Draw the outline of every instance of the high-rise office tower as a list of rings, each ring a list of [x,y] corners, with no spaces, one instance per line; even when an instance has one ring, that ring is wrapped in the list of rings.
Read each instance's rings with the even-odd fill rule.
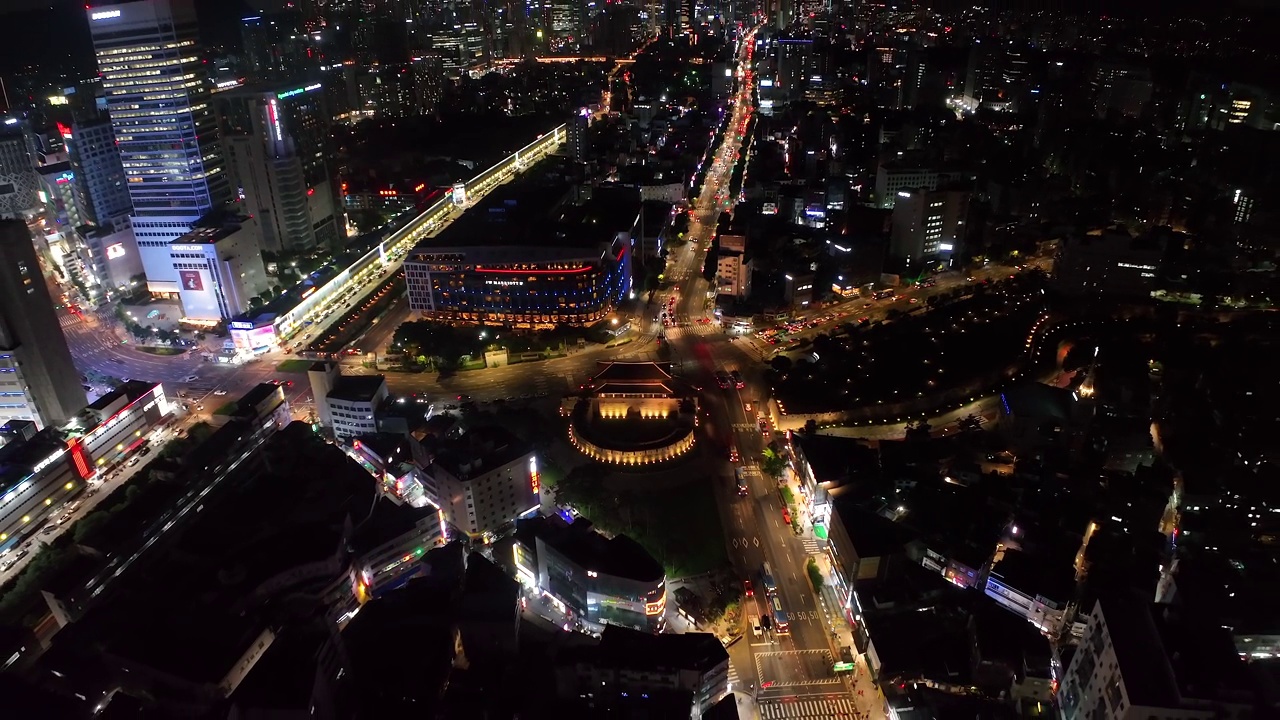
[[[127,181],[110,119],[105,116],[77,123],[71,128],[64,128],[64,138],[74,175],[76,199],[84,222],[103,228],[119,229],[128,225],[128,218],[134,212]]]
[[[86,266],[99,285],[109,289],[127,286],[135,276],[144,272],[130,221],[133,210],[129,190],[111,122],[105,113],[76,122],[72,128],[60,126],[71,163],[73,192],[83,225],[74,227],[79,245],[85,248]]]
[[[86,8],[107,105],[118,144],[134,210],[133,225],[149,288],[153,293],[178,293],[180,283],[167,245],[190,230],[195,221],[231,197],[197,35],[196,15],[191,0],[131,0]]]
[[[277,253],[307,251],[321,244],[337,248],[341,223],[334,184],[325,156],[325,138],[330,122],[321,81],[306,84],[234,89],[215,96],[218,105],[230,173],[249,211],[257,216],[262,231],[262,249]]]
[[[12,419],[32,420],[41,428],[64,422],[86,405],[86,398],[59,322],[25,222],[13,220],[0,221],[0,425]]]

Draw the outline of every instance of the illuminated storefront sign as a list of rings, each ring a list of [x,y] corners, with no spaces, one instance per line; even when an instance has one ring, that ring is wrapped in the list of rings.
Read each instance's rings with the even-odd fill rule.
[[[243,330],[250,330],[254,327],[253,323],[249,322],[241,321],[234,321],[230,323],[230,328],[234,330],[238,329]]]
[[[529,459],[529,470],[531,489],[534,494],[538,494],[540,491],[540,477],[537,466],[536,456]]]
[[[121,10],[118,9],[114,10],[109,10],[91,13],[91,20],[96,21],[107,19],[118,18],[121,16]]]
[[[63,449],[58,451],[36,464],[32,469],[32,473],[38,473],[50,466],[64,455],[66,454],[67,450]]]
[[[124,256],[126,253],[123,243],[116,243],[106,247],[105,251],[107,259],[116,259]]]

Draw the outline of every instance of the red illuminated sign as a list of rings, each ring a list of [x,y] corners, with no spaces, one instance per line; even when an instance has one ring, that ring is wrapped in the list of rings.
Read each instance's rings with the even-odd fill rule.
[[[93,473],[79,438],[68,443],[75,467],[82,479],[88,479]]]

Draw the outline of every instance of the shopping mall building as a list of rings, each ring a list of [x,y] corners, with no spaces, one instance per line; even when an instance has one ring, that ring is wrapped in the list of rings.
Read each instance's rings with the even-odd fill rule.
[[[130,380],[90,405],[61,427],[52,427],[36,432],[34,424],[26,421],[12,421],[0,428],[0,517],[0,552],[24,541],[64,511],[64,504],[82,492],[89,482],[106,473],[145,448],[152,431],[167,420],[172,410],[162,385]]]
[[[406,256],[405,267],[410,307],[424,318],[455,322],[544,328],[559,324],[588,325],[607,318],[617,304],[632,293],[632,249],[639,230],[641,203],[632,189],[596,189],[584,200],[579,189],[558,174],[538,173],[497,190],[434,238],[424,240]]]

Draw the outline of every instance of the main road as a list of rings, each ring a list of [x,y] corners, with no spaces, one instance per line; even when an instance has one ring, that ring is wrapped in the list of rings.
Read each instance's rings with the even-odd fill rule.
[[[733,98],[724,141],[715,151],[701,195],[694,202],[688,243],[670,254],[666,276],[676,281],[676,288],[661,301],[664,308],[672,295],[676,300],[675,327],[663,330],[670,359],[701,387],[708,420],[706,431],[714,451],[724,453],[720,481],[715,483],[731,562],[742,582],[751,582],[754,595],[743,599],[745,639],[731,647],[731,658],[742,686],[734,689],[754,694],[762,717],[852,718],[854,702],[844,679],[831,674],[835,646],[823,612],[807,579],[806,564],[809,554],[819,552],[814,539],[799,537],[784,520],[782,502],[776,482],[762,473],[758,463],[774,434],[760,430],[756,410],[768,396],[759,351],[723,331],[714,320],[711,290],[701,271],[722,208],[735,200],[725,196],[744,131],[753,108],[754,77],[751,71],[755,33],[747,33],[739,50],[739,91]],[[772,616],[773,598],[768,597],[761,583],[761,568],[768,562],[789,632],[781,632],[777,625],[756,638],[749,626],[751,617]],[[714,372],[738,370],[743,376],[743,388],[719,389]],[[731,479],[736,465],[742,468],[750,492],[740,498]],[[736,450],[740,461],[730,463],[729,448]]]

